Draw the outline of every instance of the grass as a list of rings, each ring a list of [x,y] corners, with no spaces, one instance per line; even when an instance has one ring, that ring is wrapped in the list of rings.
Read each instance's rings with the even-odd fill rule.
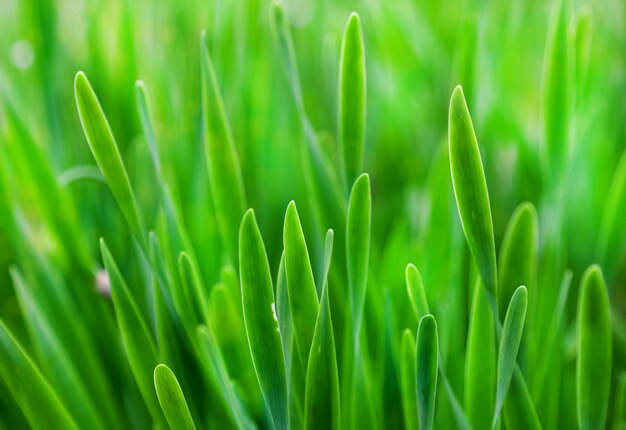
[[[482,429],[623,428],[626,424],[626,241],[626,172],[624,104],[622,6],[618,1],[515,6],[498,1],[480,5],[458,0],[429,4],[410,2],[199,2],[69,2],[8,0],[0,25],[0,133],[0,428],[211,428]]]

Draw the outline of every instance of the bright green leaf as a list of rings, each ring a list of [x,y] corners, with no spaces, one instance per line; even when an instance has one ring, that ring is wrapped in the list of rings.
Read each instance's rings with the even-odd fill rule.
[[[171,429],[190,430],[196,429],[181,388],[173,372],[165,364],[160,364],[154,368],[154,383],[159,402],[169,425]]]
[[[417,387],[417,399],[419,426],[420,430],[428,430],[433,429],[438,370],[438,359],[439,355],[438,348],[438,340],[437,325],[434,317],[430,314],[423,317],[420,321],[418,328],[416,346],[416,365]]]

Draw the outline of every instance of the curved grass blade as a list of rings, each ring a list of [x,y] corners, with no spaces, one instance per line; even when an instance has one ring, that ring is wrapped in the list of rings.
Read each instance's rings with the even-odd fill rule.
[[[371,217],[371,196],[369,175],[363,173],[355,182],[350,195],[347,218],[346,237],[346,252],[351,309],[355,330],[355,339],[358,337],[366,295],[370,245]]]
[[[405,329],[402,336],[401,345],[400,370],[400,374],[402,397],[402,404],[405,428],[408,430],[418,430],[417,392],[417,387],[416,383],[417,379],[416,368],[416,341],[410,329]]]
[[[31,426],[36,429],[58,428],[71,430],[79,428],[62,403],[57,394],[43,376],[33,361],[6,326],[0,319],[0,376]]]
[[[344,32],[341,49],[339,70],[339,134],[344,166],[344,178],[346,184],[351,184],[362,171],[364,143],[365,145],[366,88],[365,51],[359,14],[353,12],[350,16]]]
[[[109,124],[97,98],[87,78],[83,72],[78,72],[75,77],[74,86],[75,97],[80,119],[84,133],[93,155],[109,186],[114,197],[126,219],[135,238],[146,252],[147,248],[143,224],[133,190],[132,190],[129,178]]]
[[[339,387],[339,380],[334,336],[330,311],[328,284],[324,282],[324,285],[309,358],[306,379],[305,406],[305,429],[341,429]]]
[[[294,327],[295,340],[300,356],[301,361],[306,368],[313,338],[319,311],[319,307],[315,284],[307,247],[295,204],[292,200],[288,205],[284,223],[284,242],[285,270],[287,279],[288,295]]]
[[[463,230],[471,253],[476,263],[483,282],[487,289],[494,312],[497,293],[497,278],[495,246],[491,212],[488,191],[479,149],[471,119],[461,86],[457,86],[452,95],[450,102],[448,132],[449,144],[450,167],[455,196]]]
[[[538,228],[537,213],[532,203],[526,202],[518,206],[511,217],[502,241],[499,263],[498,294],[499,314],[502,321],[505,317],[507,306],[516,288],[520,285],[531,286],[535,284],[538,244]]]
[[[246,206],[246,200],[241,170],[237,153],[216,76],[206,42],[206,33],[202,32],[201,41],[202,96],[204,137],[207,164],[211,189],[217,220],[225,247],[230,258],[233,262],[237,261],[237,244],[238,226],[237,221],[243,216]]]
[[[424,316],[430,313],[425,292],[421,275],[417,268],[412,264],[408,264],[405,271],[405,278],[408,296],[418,321]]]
[[[153,370],[159,363],[157,351],[154,341],[146,323],[138,308],[120,271],[103,239],[100,239],[100,246],[104,264],[109,276],[111,293],[121,336],[126,352],[130,366],[140,391],[153,418],[158,422],[162,421],[162,415],[153,386]]]
[[[423,317],[420,321],[417,334],[416,350],[417,401],[419,425],[420,430],[431,430],[433,427],[438,371],[438,342],[437,325],[434,317],[430,314]]]
[[[181,388],[173,372],[165,364],[160,364],[154,368],[154,383],[158,399],[168,423],[172,429],[190,430],[194,430],[195,426]]]
[[[274,309],[275,305],[273,289],[269,266],[262,237],[257,225],[253,210],[249,209],[245,214],[241,223],[239,238],[239,255],[240,277],[244,318],[249,345],[255,370],[266,405],[271,415],[275,429],[289,429],[287,385],[282,343],[278,324]]]
[[[495,402],[496,370],[496,352],[495,325],[484,286],[478,281],[474,289],[467,345],[465,375],[465,410],[467,418],[472,427],[476,429],[489,429],[494,414]]]
[[[611,381],[612,357],[612,332],[609,300],[604,279],[600,268],[593,264],[585,272],[582,278],[579,300],[578,325],[577,393],[578,423],[582,430],[604,428],[607,413]]]
[[[514,293],[511,299],[506,315],[502,331],[498,356],[496,396],[496,404],[495,411],[492,423],[492,429],[496,426],[504,401],[506,397],[516,364],[517,355],[521,341],[526,314],[527,306],[527,290],[525,286],[520,286]]]

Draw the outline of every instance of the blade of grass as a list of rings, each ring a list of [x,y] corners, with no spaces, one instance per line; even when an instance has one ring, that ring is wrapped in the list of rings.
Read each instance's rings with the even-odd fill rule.
[[[495,404],[496,369],[496,351],[495,326],[485,289],[481,282],[477,281],[474,291],[467,344],[465,374],[465,410],[467,418],[472,427],[476,429],[486,429],[490,427],[494,412]]]
[[[416,383],[417,379],[416,368],[416,341],[410,329],[405,329],[402,336],[401,345],[400,370],[400,374],[402,397],[402,404],[405,428],[408,430],[418,430],[417,392],[417,387]]]
[[[307,247],[295,204],[292,200],[288,206],[285,217],[284,226],[284,244],[285,266],[289,299],[296,343],[301,361],[306,369],[312,341],[319,312],[319,307],[315,284]]]
[[[366,87],[365,51],[359,14],[353,12],[350,16],[347,23],[342,41],[339,70],[339,140],[342,151],[344,170],[344,179],[346,184],[352,184],[356,178],[362,171],[364,143],[365,145]]]
[[[604,428],[607,414],[611,381],[612,355],[612,334],[610,308],[606,285],[600,268],[593,264],[584,273],[581,282],[579,301],[578,324],[578,355],[576,371],[577,381],[577,392],[578,424],[582,430]]]
[[[408,295],[413,309],[418,321],[424,316],[430,313],[428,305],[421,275],[417,268],[412,264],[408,264],[405,271],[405,279]]]
[[[194,430],[195,426],[181,388],[173,372],[165,364],[160,364],[154,368],[154,383],[158,399],[168,423],[172,429],[190,430]]]
[[[33,428],[38,429],[57,428],[70,430],[79,428],[49,383],[43,376],[33,361],[6,326],[4,322],[0,319],[0,375],[10,392],[21,409],[25,417]]]
[[[74,83],[74,91],[80,119],[84,133],[93,155],[109,186],[113,195],[126,219],[135,238],[145,251],[147,250],[146,238],[143,224],[133,190],[112,132],[105,115],[95,94],[84,72],[77,72]]]
[[[416,346],[416,355],[417,399],[419,426],[420,430],[428,430],[433,429],[438,370],[438,342],[437,325],[434,317],[430,314],[423,317],[420,321],[418,328]]]
[[[289,429],[287,385],[281,336],[275,311],[275,305],[273,289],[268,260],[262,238],[253,212],[250,208],[245,214],[241,223],[239,238],[239,257],[240,277],[244,318],[247,335],[254,366],[264,399],[273,421],[274,427],[278,429]]]
[[[502,331],[498,356],[497,369],[496,404],[495,410],[492,422],[492,428],[496,427],[503,404],[506,397],[516,364],[517,355],[521,341],[526,314],[527,306],[527,289],[523,285],[517,288],[512,297],[506,315]]]
[[[542,426],[532,399],[522,374],[518,366],[516,365],[502,413],[507,430],[541,430]]]
[[[243,216],[246,206],[246,199],[240,165],[227,116],[212,61],[207,47],[206,33],[202,32],[200,40],[201,48],[202,93],[203,130],[206,160],[209,174],[209,182],[217,219],[223,241],[229,257],[232,262],[237,262],[237,239],[239,226],[236,222]]]
[[[482,280],[488,291],[492,308],[495,314],[495,302],[497,295],[497,276],[495,246],[493,227],[488,191],[478,144],[461,86],[457,86],[452,95],[450,103],[448,127],[450,167],[454,191],[462,227],[471,253],[479,270]]]

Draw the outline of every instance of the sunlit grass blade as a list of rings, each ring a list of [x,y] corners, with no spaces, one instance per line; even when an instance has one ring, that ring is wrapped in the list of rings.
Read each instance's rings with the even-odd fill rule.
[[[283,237],[284,241],[285,269],[287,280],[288,294],[293,322],[296,345],[299,352],[301,361],[306,368],[309,353],[314,334],[319,307],[315,284],[307,247],[295,204],[292,200],[288,206],[285,217]]]
[[[612,352],[612,334],[610,308],[606,285],[601,270],[598,266],[592,265],[585,272],[582,278],[579,299],[578,324],[578,356],[576,372],[577,376],[577,393],[578,423],[581,430],[596,429],[601,429],[605,427],[611,382]]]
[[[363,174],[355,181],[350,195],[347,218],[346,233],[346,252],[351,309],[355,330],[355,336],[358,336],[366,295],[370,245],[371,223],[371,201],[370,180],[368,174]]]
[[[424,316],[430,313],[427,301],[424,287],[421,275],[417,268],[412,264],[408,264],[405,271],[405,279],[408,295],[413,309],[418,321]]]
[[[191,430],[196,429],[181,388],[173,372],[165,364],[160,364],[154,368],[154,383],[158,399],[168,423],[172,429]]]
[[[250,350],[254,366],[264,399],[276,429],[289,429],[287,385],[282,343],[278,322],[275,313],[275,303],[271,276],[267,256],[261,235],[253,212],[250,208],[245,214],[241,223],[239,238],[239,266],[244,318]]]
[[[417,396],[416,355],[416,341],[410,329],[405,329],[403,333],[401,341],[400,364],[400,377],[402,396],[402,405],[405,429],[409,430],[418,430],[418,424]]]
[[[13,397],[31,426],[36,429],[58,428],[71,430],[79,428],[49,383],[43,376],[37,366],[16,339],[6,326],[4,322],[0,319],[0,375],[6,387]]]
[[[494,304],[497,294],[497,278],[495,244],[488,190],[479,149],[472,122],[461,87],[457,86],[452,95],[450,103],[448,130],[450,164],[453,186],[459,214],[467,242],[477,266],[483,282],[490,296],[490,301]]]
[[[496,367],[496,334],[494,321],[484,286],[479,280],[474,287],[466,354],[465,373],[465,412],[471,426],[476,429],[488,429],[492,421],[495,405]]]
[[[237,261],[237,250],[238,221],[243,216],[246,206],[246,199],[239,161],[217,79],[207,45],[206,35],[203,31],[200,40],[201,50],[203,125],[205,147],[210,187],[218,223],[224,244],[228,254],[233,263]]]
[[[339,380],[334,336],[330,311],[328,284],[325,282],[322,294],[309,359],[306,378],[305,411],[305,429],[341,429],[339,387]]]
[[[513,295],[510,302],[503,325],[498,356],[497,367],[496,404],[495,411],[492,423],[492,429],[496,426],[504,401],[506,397],[516,364],[517,355],[521,341],[527,309],[527,290],[525,286],[521,286],[516,289]]]
[[[352,13],[346,26],[342,42],[339,69],[339,134],[344,166],[344,178],[346,184],[351,184],[362,171],[363,155],[365,140],[366,88],[365,51],[360,20],[358,13]]]
[[[544,123],[545,131],[544,138],[546,165],[548,178],[554,180],[562,174],[568,160],[569,99],[568,40],[567,17],[563,0],[554,0],[552,8],[551,19],[546,47],[543,75],[543,83]]]
[[[100,239],[100,244],[103,261],[109,276],[111,292],[112,297],[120,332],[130,366],[140,391],[149,410],[156,422],[162,421],[162,413],[153,386],[153,370],[159,363],[157,350],[152,335],[131,294],[127,285],[104,240]]]
[[[416,355],[417,399],[419,426],[420,430],[429,430],[433,428],[434,422],[435,402],[436,396],[438,369],[438,357],[439,359],[437,325],[434,317],[430,314],[423,317],[420,321],[417,334],[416,347]]]
[[[121,156],[110,127],[97,97],[84,73],[77,72],[74,83],[74,91],[79,115],[85,136],[95,159],[106,180],[108,185],[124,216],[130,227],[131,231],[143,249],[147,249],[146,237],[143,224],[133,190]]]
[[[512,215],[504,235],[499,256],[498,300],[500,320],[504,320],[508,304],[515,290],[519,285],[534,286],[536,278],[536,273],[538,246],[538,224],[536,210],[531,203],[526,202],[519,205]]]

